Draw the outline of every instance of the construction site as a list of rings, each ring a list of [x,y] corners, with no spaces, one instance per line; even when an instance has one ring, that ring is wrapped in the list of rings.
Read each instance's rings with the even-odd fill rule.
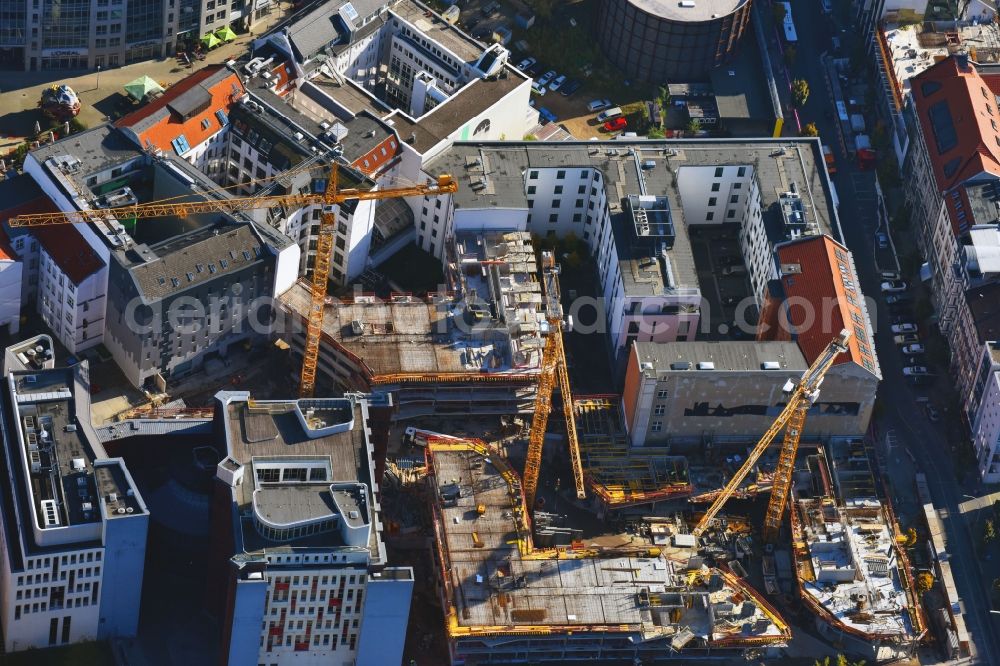
[[[549,325],[530,430],[487,426],[483,438],[410,427],[399,460],[389,462],[384,488],[407,498],[387,504],[427,507],[399,523],[390,518],[391,531],[421,535],[432,529],[433,594],[443,613],[447,654],[452,664],[551,662],[584,659],[645,663],[706,658],[784,658],[794,630],[781,613],[808,610],[810,629],[850,654],[881,662],[912,658],[927,632],[899,527],[877,489],[863,444],[847,444],[829,459],[823,447],[810,442],[799,452],[801,432],[827,370],[847,348],[848,331],[835,338],[799,378],[789,378],[783,409],[755,446],[726,455],[710,446],[697,458],[673,455],[663,448],[630,446],[618,395],[572,397],[559,338],[558,267],[543,254],[541,276]],[[556,388],[564,408],[558,431],[546,436]],[[783,517],[791,505],[791,539]],[[741,500],[738,516],[726,502]],[[783,433],[780,447],[770,446]]]

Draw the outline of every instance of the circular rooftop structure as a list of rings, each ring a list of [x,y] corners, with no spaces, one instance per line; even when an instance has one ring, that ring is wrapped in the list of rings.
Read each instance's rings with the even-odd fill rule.
[[[735,50],[749,22],[751,0],[601,0],[597,20],[597,38],[608,59],[633,80],[661,84],[671,82],[687,82],[707,79],[711,69],[725,61]]]

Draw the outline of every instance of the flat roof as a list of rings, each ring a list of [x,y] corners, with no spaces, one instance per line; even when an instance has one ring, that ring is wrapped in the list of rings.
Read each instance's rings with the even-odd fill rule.
[[[713,342],[703,341],[657,343],[649,342],[635,342],[634,347],[639,363],[652,363],[651,372],[657,375],[672,372],[706,373],[719,372],[744,372],[803,371],[809,368],[797,344],[793,342],[724,341]],[[764,363],[778,363],[778,368],[765,368]],[[698,363],[713,365],[699,368]]]
[[[630,4],[642,11],[657,17],[680,23],[719,21],[748,3],[750,0],[692,0],[688,2],[680,2],[676,0],[629,0]]]
[[[433,10],[428,6],[414,0],[400,0],[390,6],[389,12],[410,23],[429,38],[450,51],[460,59],[469,64],[475,63],[485,49],[484,45],[465,33],[459,28],[445,21]]]
[[[223,411],[228,457],[245,468],[241,479],[233,488],[234,513],[239,516],[241,530],[236,541],[237,554],[302,547],[323,548],[341,548],[347,544],[337,530],[319,531],[288,540],[276,541],[261,535],[254,523],[252,507],[260,507],[278,523],[308,522],[324,516],[343,516],[343,504],[338,509],[339,496],[330,488],[337,484],[363,484],[365,495],[363,500],[353,499],[347,504],[360,512],[365,504],[364,524],[377,525],[375,514],[378,509],[373,492],[373,466],[367,433],[367,411],[363,402],[352,399],[310,399],[279,401],[251,401],[247,393],[222,392],[215,397]],[[284,465],[316,465],[325,470],[323,480],[315,482],[259,484],[254,471],[259,467]],[[377,529],[371,529],[367,546],[374,557],[378,556],[380,548]]]

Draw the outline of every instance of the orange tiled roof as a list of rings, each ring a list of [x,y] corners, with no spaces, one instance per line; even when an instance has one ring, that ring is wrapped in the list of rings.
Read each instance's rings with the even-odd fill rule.
[[[148,142],[163,151],[174,150],[172,142],[183,134],[190,148],[198,145],[220,130],[221,124],[216,112],[221,111],[227,115],[236,97],[243,94],[245,90],[238,76],[221,65],[205,67],[170,87],[163,95],[117,121],[115,127],[131,130],[144,148]]]
[[[830,236],[813,236],[779,245],[776,249],[780,264],[784,267],[797,264],[799,273],[784,269],[781,280],[788,309],[788,319],[797,332],[797,342],[807,362],[812,363],[839,332],[846,327],[852,334],[849,343],[849,354],[838,357],[836,363],[854,362],[875,374],[877,365],[875,361],[872,343],[867,334],[867,312],[863,309],[864,296],[857,288],[857,282],[850,251]]]

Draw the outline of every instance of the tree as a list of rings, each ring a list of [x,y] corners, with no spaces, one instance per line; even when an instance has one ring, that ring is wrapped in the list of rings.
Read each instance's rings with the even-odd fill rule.
[[[809,123],[803,127],[801,133],[802,137],[819,137],[819,132],[817,126],[813,123]]]
[[[856,662],[849,660],[847,656],[843,654],[838,654],[834,663],[828,656],[821,660],[818,659],[814,661],[815,666],[866,666],[866,661],[862,659]]]
[[[658,92],[658,99],[662,108],[665,109],[669,106],[671,97],[669,91],[668,87],[664,85],[659,87]]]
[[[987,519],[984,523],[982,538],[984,544],[988,544],[996,540],[997,536],[993,519]]]
[[[697,118],[691,118],[688,122],[686,128],[688,132],[696,133],[702,130],[701,122]]]
[[[808,82],[803,79],[794,79],[791,85],[792,101],[792,105],[797,108],[801,108],[805,105],[810,93]]]

